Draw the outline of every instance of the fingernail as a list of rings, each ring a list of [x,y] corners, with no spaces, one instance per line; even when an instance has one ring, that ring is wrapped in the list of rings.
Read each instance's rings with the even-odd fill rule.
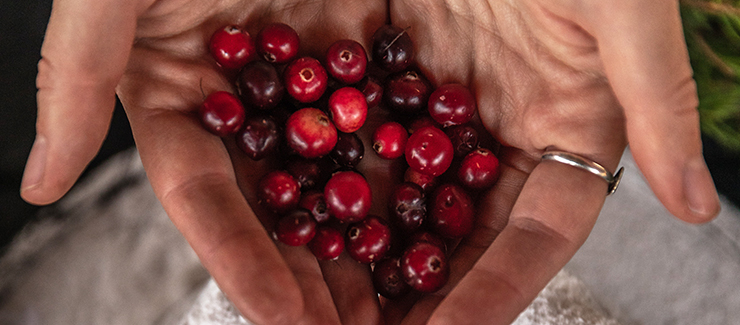
[[[714,183],[703,159],[700,156],[699,158],[691,160],[686,164],[684,178],[684,190],[689,209],[698,216],[705,218],[712,217],[717,214],[720,208],[718,195],[715,188]]]
[[[31,189],[40,185],[44,177],[47,154],[47,142],[44,136],[38,135],[31,149],[27,163],[25,167],[24,173],[21,184],[21,191],[25,191]]]

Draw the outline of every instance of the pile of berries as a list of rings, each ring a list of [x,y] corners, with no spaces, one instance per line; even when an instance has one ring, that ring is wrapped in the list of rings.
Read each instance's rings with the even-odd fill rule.
[[[406,30],[390,25],[381,26],[374,34],[370,61],[362,44],[352,40],[338,40],[329,47],[321,60],[300,55],[298,34],[289,25],[274,23],[262,28],[254,39],[239,26],[228,26],[216,32],[209,43],[212,56],[224,70],[235,73],[238,95],[222,91],[208,95],[199,111],[204,127],[219,137],[236,136],[238,147],[253,160],[278,156],[284,159],[285,165],[263,176],[257,189],[260,203],[280,216],[275,222],[273,237],[286,245],[306,245],[319,260],[334,260],[345,250],[355,261],[372,264],[374,285],[378,293],[388,298],[398,298],[413,289],[422,292],[434,292],[444,286],[449,276],[447,245],[473,232],[475,212],[474,194],[495,184],[499,174],[499,162],[490,149],[479,146],[479,134],[470,122],[477,110],[475,98],[468,88],[457,83],[444,84],[435,89],[420,71],[413,68],[414,46]],[[375,155],[388,160],[404,159],[407,166],[403,181],[392,190],[386,216],[368,215],[372,204],[372,191],[366,179],[356,168],[363,158],[366,146],[355,132],[364,126],[369,110],[384,109],[393,118],[372,130],[372,147]]]

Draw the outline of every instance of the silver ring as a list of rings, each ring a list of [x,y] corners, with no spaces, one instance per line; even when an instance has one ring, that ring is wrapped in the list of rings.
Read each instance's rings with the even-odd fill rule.
[[[608,184],[607,195],[613,194],[617,189],[621,180],[624,168],[622,166],[614,175],[603,166],[593,161],[575,154],[561,151],[547,151],[541,158],[542,161],[549,160],[555,161],[585,170],[604,179]]]

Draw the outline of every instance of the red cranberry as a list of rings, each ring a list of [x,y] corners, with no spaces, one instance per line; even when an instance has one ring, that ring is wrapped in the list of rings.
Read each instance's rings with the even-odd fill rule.
[[[279,64],[288,62],[294,58],[298,53],[300,43],[298,34],[294,29],[287,25],[282,23],[273,23],[266,26],[257,34],[256,41],[257,48],[260,54],[267,62]]]
[[[316,222],[307,211],[301,209],[297,209],[293,211],[277,220],[273,234],[274,238],[290,246],[300,246],[309,243],[314,237],[316,233]]]
[[[316,190],[312,190],[304,193],[301,198],[298,205],[301,208],[308,210],[314,218],[318,223],[323,223],[327,221],[331,218],[326,202],[323,192]]]
[[[316,188],[322,188],[324,184],[330,175],[332,166],[330,162],[323,158],[321,159],[309,159],[298,156],[292,156],[286,163],[286,169],[299,183],[301,187],[301,190],[308,190]]]
[[[474,189],[485,189],[494,185],[498,178],[500,173],[499,165],[499,161],[496,157],[490,150],[483,148],[479,148],[471,152],[462,160],[458,174],[458,178],[463,185]]]
[[[423,189],[425,193],[430,193],[435,188],[438,183],[438,179],[437,177],[422,173],[417,171],[412,168],[408,168],[404,174],[404,181],[414,183],[418,185]]]
[[[434,192],[429,209],[428,222],[434,231],[443,237],[454,238],[464,237],[472,232],[474,224],[474,207],[471,199],[464,189],[454,184],[443,184]]]
[[[293,209],[298,205],[300,198],[300,187],[297,181],[291,175],[284,171],[273,171],[264,176],[261,180],[258,189],[258,195],[260,202],[272,210],[279,213],[284,213]]]
[[[275,107],[282,99],[285,91],[277,71],[271,64],[257,60],[246,65],[241,71],[237,79],[237,84],[240,96],[244,103],[250,106],[262,109],[267,109]]]
[[[329,155],[336,163],[342,166],[356,167],[363,158],[364,154],[364,146],[359,136],[355,133],[339,133],[337,143]]]
[[[426,242],[436,246],[440,248],[445,253],[447,249],[444,240],[438,236],[431,232],[427,231],[416,231],[409,236],[406,241],[409,247],[418,242]]]
[[[475,98],[468,88],[458,83],[452,83],[450,84],[445,84],[436,89],[429,97],[428,108],[430,115],[433,119],[445,127],[462,124],[469,122],[475,113],[477,108]]]
[[[395,257],[396,258],[387,258],[375,263],[373,270],[372,277],[374,287],[377,292],[384,297],[390,299],[396,299],[401,297],[410,291],[411,287],[404,281],[402,276],[399,258]]]
[[[356,86],[358,90],[362,91],[365,96],[368,108],[372,108],[378,106],[382,100],[383,94],[383,87],[378,79],[372,76],[368,75],[359,82]]]
[[[373,150],[377,153],[379,157],[386,159],[395,159],[401,157],[404,153],[405,148],[408,138],[407,130],[400,124],[396,122],[387,122],[377,127],[372,136],[373,146]]]
[[[344,249],[345,245],[344,237],[340,231],[334,228],[327,226],[320,226],[316,229],[316,233],[313,239],[308,243],[308,247],[316,258],[320,260],[336,260]]]
[[[428,115],[421,115],[411,121],[408,125],[407,129],[409,134],[413,134],[415,131],[424,127],[431,126],[436,127],[441,129],[443,127]]]
[[[199,113],[202,123],[207,130],[213,134],[222,137],[236,133],[241,127],[245,118],[245,112],[241,103],[237,97],[230,93],[225,91],[218,91],[209,95],[200,107]]]
[[[451,140],[456,158],[457,157],[463,157],[469,153],[469,152],[478,147],[479,141],[478,132],[472,127],[468,125],[457,125],[445,129],[445,132]]]
[[[353,224],[347,229],[346,241],[346,248],[348,253],[352,258],[361,263],[371,263],[382,259],[390,247],[391,239],[391,231],[386,221],[376,216],[369,216],[360,222]]]
[[[388,76],[386,82],[384,90],[384,96],[385,102],[391,111],[404,115],[411,115],[426,109],[428,100],[432,90],[430,83],[421,73],[414,71],[404,71]]]
[[[223,28],[215,32],[211,37],[209,46],[211,54],[220,66],[226,69],[239,69],[255,58],[256,50],[251,36],[245,31],[238,26],[231,25]]]
[[[443,251],[438,247],[432,244],[425,242],[418,242],[407,249],[401,258],[400,265],[404,281],[417,291],[428,293],[436,292],[446,284],[449,278],[449,266]]]
[[[325,185],[324,194],[330,213],[343,222],[356,222],[365,218],[370,208],[372,199],[371,190],[368,183],[363,176],[358,173],[351,171],[342,171],[334,174]]]
[[[269,155],[273,154],[277,150],[281,134],[275,121],[270,116],[252,116],[244,121],[244,127],[241,129],[236,137],[237,146],[253,160],[259,160]]]
[[[400,183],[395,189],[388,202],[389,209],[389,213],[393,221],[403,230],[411,231],[420,227],[426,216],[426,198],[423,190],[419,185],[412,183]]]
[[[452,162],[453,154],[454,156],[452,145],[446,134],[436,127],[425,127],[418,130],[409,137],[405,150],[406,160],[410,167],[422,173],[434,176],[438,176],[444,173],[448,169]]]
[[[368,111],[367,101],[363,93],[356,89],[351,87],[343,87],[333,92],[328,101],[328,106],[335,125],[340,132],[351,133],[357,131],[364,123],[366,119]]]
[[[328,77],[325,70],[317,60],[309,57],[302,57],[290,63],[286,68],[284,72],[284,84],[288,93],[297,100],[304,103],[314,102],[320,98],[326,90],[328,82]]]
[[[352,84],[361,80],[364,76],[367,64],[367,58],[364,47],[359,43],[353,40],[338,40],[331,45],[327,50],[325,57],[327,71],[335,78],[340,81],[347,84]]]
[[[329,118],[321,110],[314,108],[303,108],[292,114],[287,120],[285,134],[288,145],[300,155],[307,158],[314,158],[326,155],[332,150],[337,141],[337,131]]]
[[[407,68],[413,62],[414,56],[414,47],[411,39],[404,29],[390,25],[385,25],[377,29],[373,36],[372,56],[372,60],[385,70],[392,72],[400,71]]]

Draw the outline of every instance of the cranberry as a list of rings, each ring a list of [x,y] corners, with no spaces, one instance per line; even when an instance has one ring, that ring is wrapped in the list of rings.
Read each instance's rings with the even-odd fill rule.
[[[430,193],[438,183],[438,179],[437,177],[422,173],[417,171],[412,168],[408,168],[404,174],[404,181],[414,183],[418,185],[423,189],[425,193]]]
[[[297,209],[293,211],[277,220],[273,234],[274,238],[290,246],[300,246],[309,243],[314,237],[316,233],[316,222],[305,209]]]
[[[400,124],[396,122],[387,122],[380,125],[374,132],[372,137],[373,145],[373,150],[377,153],[379,157],[386,159],[395,159],[400,157],[404,154],[404,150],[408,139],[408,135],[406,129]]]
[[[441,129],[443,127],[428,115],[422,115],[410,121],[412,122],[408,123],[407,132],[412,135],[415,131],[424,127],[431,126],[436,127]]]
[[[326,155],[332,150],[337,141],[337,131],[329,118],[321,110],[314,108],[303,108],[292,114],[287,120],[285,134],[288,145],[300,155],[307,158],[314,158]]]
[[[238,26],[232,25],[223,28],[215,32],[212,36],[210,40],[209,46],[211,54],[220,66],[226,69],[239,69],[255,58],[255,46],[251,37],[248,33]]]
[[[324,194],[330,213],[343,222],[354,222],[359,221],[366,217],[371,205],[372,198],[370,186],[361,174],[351,171],[341,171],[334,174],[325,185]]]
[[[262,57],[268,62],[277,64],[281,63],[285,63],[295,58],[298,53],[300,43],[298,34],[294,29],[287,25],[282,23],[273,23],[266,26],[257,34],[256,41],[257,49]]]
[[[308,190],[316,188],[321,188],[330,175],[331,169],[331,163],[324,158],[318,159],[310,159],[297,156],[292,156],[286,163],[286,169],[299,183],[301,187],[301,190]]]
[[[338,258],[345,246],[344,235],[338,230],[328,226],[320,226],[316,229],[316,233],[314,237],[308,244],[309,249],[318,260],[334,260]]]
[[[363,93],[356,89],[351,87],[343,87],[333,92],[328,101],[328,106],[335,125],[340,132],[351,133],[357,131],[364,123],[366,119],[368,111],[367,101]]]
[[[368,75],[359,82],[356,86],[358,90],[362,91],[365,96],[367,103],[368,108],[372,108],[378,106],[382,100],[383,94],[383,87],[378,79],[372,76]]]
[[[428,109],[431,117],[436,121],[446,127],[466,123],[470,121],[477,109],[475,98],[468,88],[458,83],[452,83],[450,84],[445,84],[439,87],[430,95],[428,103]]]
[[[407,246],[409,247],[418,242],[426,242],[434,245],[440,248],[445,253],[447,249],[444,240],[438,236],[431,232],[427,231],[416,231],[410,235],[407,239]]]
[[[405,150],[406,159],[409,166],[419,172],[433,176],[438,176],[444,173],[448,169],[451,164],[454,153],[450,139],[439,129],[435,127],[425,127],[418,130],[409,137]]]
[[[407,68],[413,62],[414,56],[414,47],[411,39],[404,29],[390,25],[385,25],[377,29],[373,36],[372,56],[372,60],[378,64],[382,68],[388,71],[393,72],[400,71]]]
[[[426,216],[426,199],[423,189],[417,184],[405,182],[397,185],[388,202],[389,213],[393,221],[401,228],[408,231],[412,231],[420,227]]]
[[[364,47],[359,43],[353,40],[338,40],[331,45],[327,50],[325,57],[327,71],[335,78],[340,81],[347,84],[352,84],[361,80],[364,76],[367,64],[367,58]]]
[[[245,120],[243,127],[236,136],[236,140],[237,146],[253,160],[259,160],[267,156],[272,154],[277,150],[281,134],[275,121],[270,116],[253,116]]]
[[[342,166],[356,167],[363,158],[364,154],[364,146],[358,135],[354,133],[339,133],[337,143],[329,155],[336,163]]]
[[[453,238],[464,237],[472,232],[474,224],[474,207],[471,199],[464,189],[454,184],[443,184],[434,192],[429,209],[428,221],[433,230],[438,234],[444,237]]]
[[[478,147],[479,141],[478,132],[472,127],[468,125],[457,125],[445,129],[445,132],[451,140],[456,158],[457,157],[463,157],[469,153],[469,152]]]
[[[446,284],[449,278],[449,266],[443,251],[438,247],[427,242],[418,242],[408,247],[400,260],[400,265],[402,274],[404,281],[417,291],[428,293],[436,292]]]
[[[241,127],[245,118],[245,112],[241,103],[237,97],[230,93],[225,91],[217,91],[208,96],[200,107],[199,113],[202,123],[207,130],[213,134],[222,137],[236,133]]]
[[[399,257],[387,258],[377,262],[374,266],[372,276],[373,284],[376,291],[385,298],[392,299],[400,298],[410,291],[411,287],[404,281],[402,276]]]
[[[319,99],[326,90],[328,82],[328,77],[325,70],[317,60],[309,57],[302,57],[290,63],[286,68],[284,72],[284,84],[288,93],[297,100],[303,103],[313,102]]]
[[[300,198],[300,185],[291,175],[284,171],[273,171],[264,176],[261,180],[258,189],[258,195],[260,202],[272,210],[279,213],[284,213],[293,209],[298,205]]]
[[[250,106],[262,109],[267,109],[275,107],[282,99],[285,91],[277,71],[271,64],[257,60],[246,65],[241,71],[237,79],[237,84],[240,96],[243,102]]]
[[[329,220],[331,216],[328,210],[323,192],[316,190],[312,190],[304,193],[301,198],[298,205],[301,208],[308,210],[314,218],[318,223],[323,223]]]
[[[390,110],[403,115],[411,115],[426,109],[428,100],[432,90],[431,84],[422,74],[416,71],[411,70],[397,73],[388,76],[386,82],[384,90],[384,100]]]
[[[347,230],[346,241],[346,248],[348,253],[352,258],[361,263],[371,263],[382,259],[390,247],[391,239],[391,231],[386,221],[376,216],[369,216],[363,220],[350,226]]]
[[[500,174],[499,161],[496,157],[490,150],[483,148],[479,148],[465,156],[458,171],[458,178],[463,185],[474,189],[483,189],[491,187],[497,180]]]

